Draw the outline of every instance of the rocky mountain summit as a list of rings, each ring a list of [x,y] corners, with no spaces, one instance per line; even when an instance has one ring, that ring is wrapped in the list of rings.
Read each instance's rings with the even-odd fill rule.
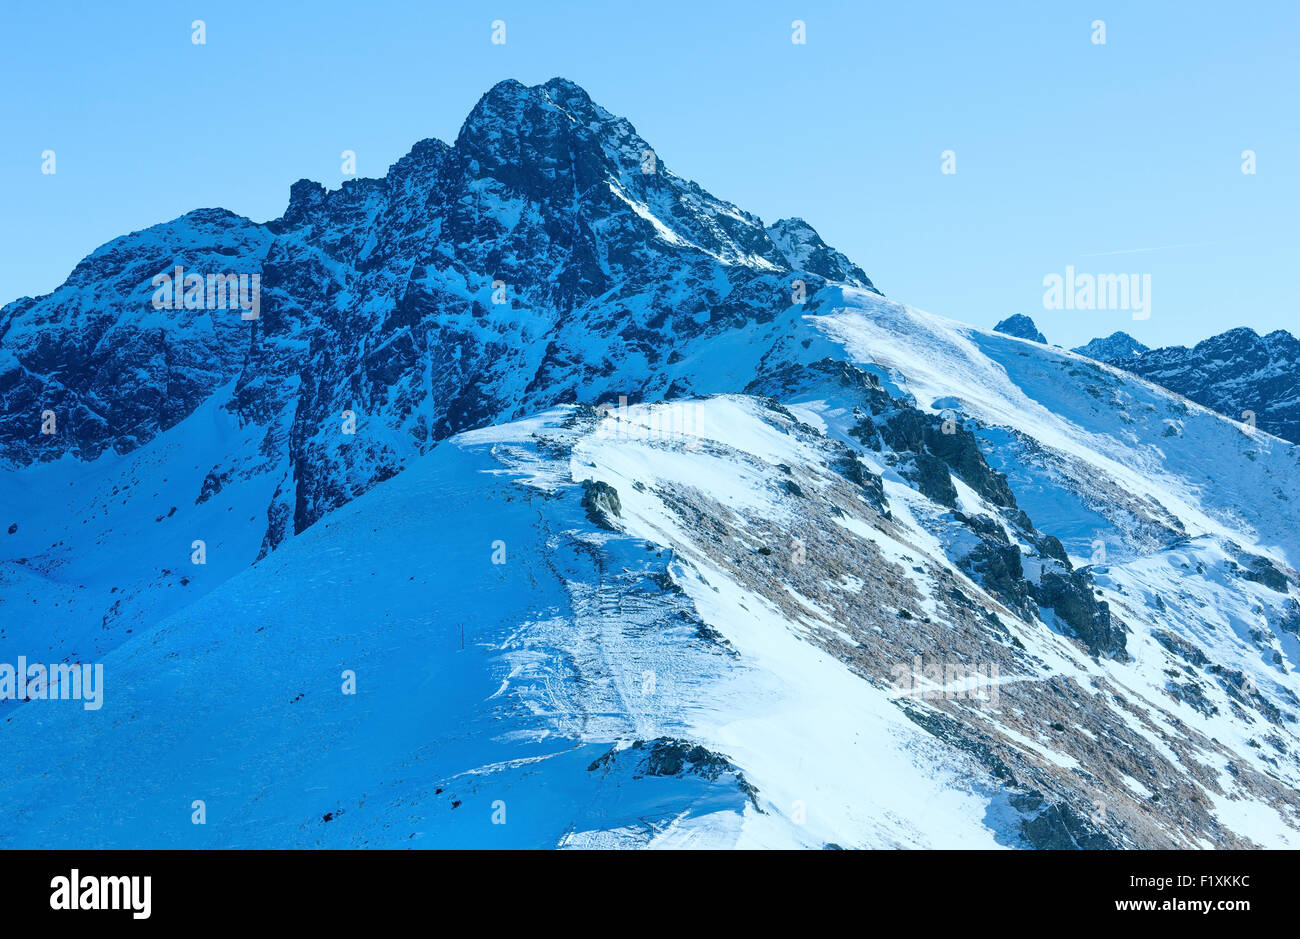
[[[1047,341],[1034,322],[1029,316],[1022,314],[1015,314],[997,323],[994,327],[994,331],[1004,334],[1040,343],[1046,345]]]
[[[54,294],[12,302],[0,311],[1,457],[10,465],[131,451],[181,422],[215,394],[241,424],[266,428],[253,465],[216,464],[209,469],[215,481],[272,467],[278,479],[275,503],[267,511],[266,547],[304,528],[456,431],[534,412],[557,403],[625,393],[633,400],[702,390],[692,348],[744,325],[769,320],[790,306],[791,280],[801,279],[810,295],[830,280],[873,289],[866,275],[796,218],[770,226],[675,174],[626,121],[608,113],[571,82],[559,79],[531,88],[509,80],[489,90],[467,119],[454,145],[422,140],[382,178],[349,180],[336,192],[302,179],[293,185],[285,215],[262,226],[218,209],[205,209],[110,243],[89,256]],[[259,274],[262,293],[259,319],[249,323],[225,310],[151,308],[152,276],[178,265],[195,272]],[[346,411],[373,425],[359,447],[335,430]],[[59,433],[47,436],[31,433],[45,409],[57,414]]]
[[[1148,347],[1138,341],[1123,331],[1116,331],[1107,337],[1094,339],[1083,346],[1076,347],[1073,351],[1098,361],[1111,362],[1123,358],[1136,357],[1148,351]]]

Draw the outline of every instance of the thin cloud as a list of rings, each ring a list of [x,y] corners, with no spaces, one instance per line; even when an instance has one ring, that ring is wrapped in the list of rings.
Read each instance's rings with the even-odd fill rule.
[[[1209,242],[1211,243],[1195,243],[1168,245],[1145,248],[1130,249],[1084,254],[1080,257],[1096,257],[1151,252],[1173,249],[1211,246],[1219,243]]]

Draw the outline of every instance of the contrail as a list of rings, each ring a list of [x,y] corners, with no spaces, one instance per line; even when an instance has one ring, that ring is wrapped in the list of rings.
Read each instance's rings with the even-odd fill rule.
[[[1130,249],[1084,254],[1080,257],[1092,257],[1139,253],[1158,251],[1170,249],[1210,246],[1218,243],[1196,243],[1194,244],[1181,244],[1169,245],[1146,248]]]

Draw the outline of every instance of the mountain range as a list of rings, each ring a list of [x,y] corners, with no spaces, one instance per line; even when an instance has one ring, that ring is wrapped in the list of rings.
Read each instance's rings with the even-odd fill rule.
[[[1073,350],[1091,359],[1110,364],[1147,379],[1215,411],[1292,443],[1300,442],[1300,341],[1283,329],[1261,336],[1249,327],[1239,327],[1198,342],[1194,347],[1172,346],[1152,350],[1121,330],[1090,342]],[[1031,318],[1018,313],[996,324],[995,331],[1042,343],[1048,343]]]
[[[502,81],[477,103],[453,144],[421,140],[381,178],[292,185],[284,215],[264,223],[205,208],[97,248],[53,293],[0,308],[0,663],[103,664],[101,707],[31,690],[0,703],[12,759],[0,785],[0,847],[1226,847],[1299,845],[1300,463],[1295,446],[1266,432],[1280,409],[1257,405],[1257,428],[1174,387],[1220,373],[1211,348],[1199,368],[1168,358],[1150,373],[1048,346],[1037,336],[980,330],[885,298],[864,271],[797,217],[769,224],[684,178],[625,121],[559,78],[534,86]],[[258,292],[255,315],[213,295],[241,278]],[[1256,361],[1244,336],[1235,361]]]

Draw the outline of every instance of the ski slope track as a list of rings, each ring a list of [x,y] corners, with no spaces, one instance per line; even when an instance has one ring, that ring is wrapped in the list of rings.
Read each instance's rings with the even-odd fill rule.
[[[98,709],[48,693],[0,702],[8,762],[0,781],[0,847],[771,848],[1207,848],[1300,846],[1300,449],[1128,372],[1078,354],[921,312],[880,294],[866,274],[797,218],[766,224],[644,157],[648,143],[567,80],[531,87],[505,81],[483,97],[453,145],[423,140],[382,179],[294,185],[286,215],[265,225],[209,208],[99,248],[54,293],[0,309],[0,662],[102,663],[105,683]],[[179,263],[193,270],[260,272],[264,288],[258,320],[224,310],[153,310],[150,278]],[[45,409],[58,416],[57,433],[40,433]]]

